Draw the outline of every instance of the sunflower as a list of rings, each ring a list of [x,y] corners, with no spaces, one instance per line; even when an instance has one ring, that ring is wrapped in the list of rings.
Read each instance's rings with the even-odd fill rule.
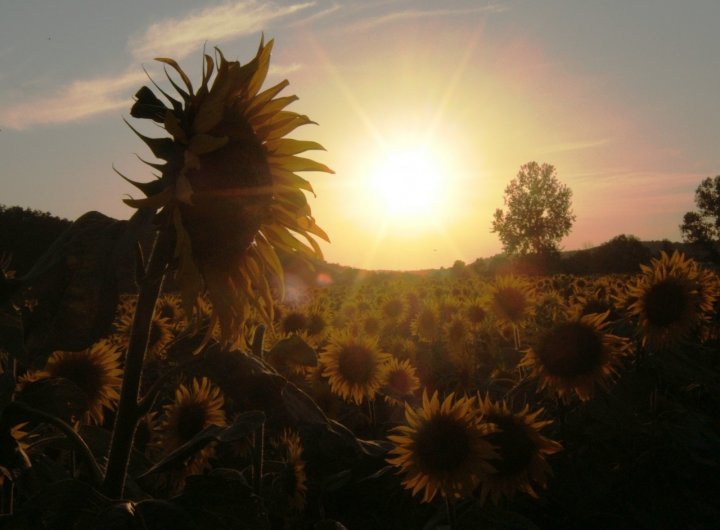
[[[379,336],[383,327],[383,321],[378,312],[370,311],[363,315],[360,320],[360,329],[361,333],[375,337]]]
[[[638,330],[642,338],[643,345],[663,347],[676,342],[698,328],[707,321],[713,310],[713,304],[718,295],[711,273],[700,268],[694,260],[685,258],[683,254],[676,251],[670,257],[662,251],[660,259],[651,259],[652,266],[640,265],[643,273],[633,285],[629,286],[622,302],[630,315],[638,319]]]
[[[586,401],[592,396],[595,383],[602,386],[617,373],[617,366],[622,356],[630,353],[631,343],[625,338],[606,333],[608,312],[601,314],[580,315],[577,312],[566,320],[555,324],[541,332],[533,345],[525,354],[519,366],[531,369],[531,376],[540,378],[540,388],[552,388],[561,398],[574,391],[582,401]]]
[[[362,335],[354,336],[345,332],[339,332],[330,340],[326,350],[319,355],[322,376],[328,379],[332,392],[346,400],[359,404],[366,399],[371,400],[383,383],[390,355],[379,350],[377,343],[377,339]]]
[[[160,312],[156,311],[150,323],[150,328],[146,350],[148,358],[156,358],[165,359],[165,348],[174,340],[173,323],[169,318],[162,317]],[[125,313],[119,319],[115,327],[115,332],[109,339],[122,350],[126,351],[128,347],[134,315],[130,313]]]
[[[165,453],[169,453],[190,440],[205,428],[211,425],[223,426],[227,425],[225,414],[223,408],[224,398],[219,388],[213,385],[208,378],[203,377],[199,381],[194,377],[190,386],[180,384],[176,390],[174,401],[164,407],[164,418],[157,431],[159,436],[157,444]],[[184,474],[195,474],[201,472],[212,452],[212,447],[207,446],[191,457],[185,470]]]
[[[155,316],[161,318],[167,319],[171,327],[175,331],[181,331],[184,329],[185,319],[182,312],[180,299],[175,294],[166,293],[159,296],[155,309]]]
[[[492,462],[496,472],[487,474],[480,483],[479,493],[482,505],[489,496],[496,505],[501,497],[512,497],[516,491],[523,491],[536,498],[534,483],[545,488],[548,476],[553,473],[544,456],[559,452],[563,448],[560,444],[540,434],[542,428],[553,422],[549,420],[538,420],[543,408],[531,413],[528,404],[520,412],[513,412],[505,401],[494,402],[487,396],[483,399],[479,397],[479,405],[485,421],[495,425],[498,430],[488,435],[488,439],[495,447],[500,459]]]
[[[405,304],[401,298],[395,296],[391,296],[382,303],[381,310],[382,316],[394,322],[401,320],[405,312]]]
[[[478,329],[487,318],[487,312],[483,302],[480,298],[474,298],[467,302],[464,307],[464,312],[473,329]]]
[[[213,308],[212,323],[219,322],[223,341],[237,342],[248,304],[255,306],[267,324],[271,322],[274,298],[270,284],[282,288],[283,269],[276,251],[293,254],[305,260],[323,256],[314,236],[328,241],[327,235],[314,222],[304,191],[313,192],[311,183],[295,174],[301,171],[333,172],[323,164],[297,155],[305,151],[323,149],[317,142],[289,139],[284,136],[302,125],[313,123],[308,117],[284,110],[297,96],[275,97],[289,84],[286,80],[261,92],[268,70],[273,42],[264,43],[262,38],[256,56],[243,66],[237,61],[228,61],[216,47],[216,58],[204,54],[204,65],[200,87],[195,91],[189,77],[172,58],[156,59],[175,70],[182,83],[169,79],[181,98],[176,99],[155,85],[168,102],[169,107],[146,86],[137,92],[131,115],[136,118],[149,119],[163,126],[172,137],[149,138],[134,130],[163,164],[148,164],[160,171],[160,178],[146,183],[132,182],[147,198],[124,200],[131,207],[158,209],[157,225],[174,235],[178,282],[186,316],[197,314],[197,299],[206,291]]]
[[[404,474],[403,486],[415,495],[422,491],[422,502],[430,502],[438,492],[445,498],[456,498],[469,497],[484,477],[495,470],[490,461],[498,457],[487,437],[496,429],[490,424],[483,422],[474,398],[455,398],[454,394],[448,395],[441,403],[436,392],[429,399],[427,392],[423,392],[422,405],[415,410],[406,403],[405,410],[406,424],[394,428],[395,433],[387,437],[394,444],[387,462],[398,467],[399,473]]]
[[[393,404],[402,404],[406,398],[413,395],[420,387],[420,381],[417,375],[417,372],[408,359],[400,360],[392,356],[387,366],[386,379],[383,389],[386,402]]]
[[[304,508],[307,489],[307,478],[303,456],[303,447],[299,434],[293,430],[285,429],[274,443],[280,455],[282,466],[277,480],[274,484],[274,488],[282,499],[278,506],[281,510],[288,507],[295,511],[300,511]]]
[[[104,408],[113,409],[119,398],[119,390],[121,383],[122,370],[120,366],[120,352],[110,341],[102,339],[86,349],[78,352],[56,351],[49,358],[43,371],[51,377],[58,377],[68,379],[84,392],[87,398],[88,409],[79,420],[83,423],[89,423],[102,424],[104,415]]]
[[[472,338],[471,324],[463,314],[459,313],[452,316],[446,324],[445,327],[445,332],[447,339],[448,346],[453,353],[462,354],[465,348],[466,343]]]
[[[288,334],[297,333],[306,329],[308,324],[308,319],[304,312],[297,310],[290,310],[284,313],[280,321],[280,329],[283,334]]]
[[[441,322],[439,316],[437,307],[431,303],[427,303],[420,308],[416,316],[411,323],[411,329],[413,333],[419,340],[427,342],[432,342],[439,334],[441,327]]]
[[[496,278],[494,283],[488,295],[488,302],[492,312],[499,323],[504,326],[519,327],[534,314],[534,298],[531,287],[526,280],[513,276],[501,276]]]

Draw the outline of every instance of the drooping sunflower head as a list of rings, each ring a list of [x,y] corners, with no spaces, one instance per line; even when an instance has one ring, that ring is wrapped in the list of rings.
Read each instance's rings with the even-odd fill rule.
[[[714,302],[718,295],[710,274],[700,268],[694,260],[685,258],[683,254],[676,251],[670,257],[663,251],[659,259],[653,259],[651,266],[641,265],[642,274],[634,284],[630,286],[621,301],[630,315],[638,319],[638,330],[644,345],[648,344],[654,347],[662,347],[672,344],[685,337],[700,326],[712,314]]]
[[[50,356],[43,371],[51,377],[59,377],[67,379],[73,383],[83,391],[87,397],[88,409],[82,417],[78,419],[85,423],[101,424],[104,416],[104,408],[113,409],[118,400],[121,381],[122,371],[120,367],[120,351],[110,342],[106,340],[101,340],[84,350],[77,352],[57,351]]]
[[[429,502],[439,493],[444,497],[456,498],[469,497],[483,478],[495,470],[490,462],[498,457],[487,437],[496,429],[482,420],[474,398],[456,398],[452,393],[441,402],[436,391],[430,398],[424,391],[421,406],[415,409],[406,403],[405,410],[405,425],[398,426],[388,438],[394,445],[387,460],[391,464],[397,466],[404,477],[401,483],[415,495],[422,492],[422,502]]]
[[[359,404],[366,400],[373,399],[377,391],[383,385],[390,355],[379,350],[377,339],[362,335],[354,335],[344,332],[338,332],[330,340],[325,350],[318,357],[323,377],[327,378],[332,391],[344,399]]]
[[[161,58],[157,60],[173,68],[182,82],[177,84],[167,75],[180,98],[174,98],[155,85],[170,105],[163,103],[147,86],[139,90],[130,114],[136,118],[149,119],[163,126],[171,138],[150,138],[137,133],[163,164],[149,164],[160,171],[159,179],[146,183],[131,182],[148,196],[144,199],[124,201],[131,206],[160,209],[156,222],[174,234],[177,271],[185,314],[194,316],[199,295],[205,291],[213,304],[213,322],[219,322],[224,341],[235,341],[248,304],[252,304],[266,321],[271,322],[274,293],[271,286],[282,285],[283,271],[276,250],[306,258],[321,257],[321,251],[313,236],[327,240],[327,235],[315,223],[303,191],[313,192],[310,183],[295,173],[301,171],[333,172],[322,164],[297,155],[305,151],[323,149],[318,143],[284,138],[296,128],[313,122],[305,116],[283,109],[298,98],[294,96],[276,97],[289,83],[284,81],[261,92],[269,66],[272,41],[265,44],[262,39],[256,56],[247,64],[227,60],[218,49],[215,59],[206,54],[200,86],[195,90],[189,78],[173,59]]]
[[[495,471],[486,475],[480,482],[480,500],[483,504],[489,496],[495,505],[503,497],[511,497],[518,491],[523,491],[534,497],[538,497],[533,486],[537,485],[544,488],[551,473],[551,469],[544,456],[556,453],[563,448],[560,444],[542,435],[539,430],[553,422],[538,419],[543,409],[530,413],[528,404],[518,412],[513,412],[505,401],[494,402],[487,396],[479,399],[480,410],[485,421],[496,426],[498,430],[488,435],[488,439],[496,449],[499,458],[493,464]]]
[[[541,331],[521,361],[519,366],[531,368],[531,376],[539,378],[541,388],[549,388],[561,397],[568,396],[574,392],[583,401],[588,400],[592,395],[596,384],[603,386],[616,374],[620,358],[631,351],[631,343],[625,338],[606,333],[608,312],[601,314],[580,315],[576,313],[569,318]]]

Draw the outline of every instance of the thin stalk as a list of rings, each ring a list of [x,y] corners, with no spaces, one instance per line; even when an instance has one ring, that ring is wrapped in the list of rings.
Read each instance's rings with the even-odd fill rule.
[[[263,421],[258,430],[255,431],[254,436],[255,443],[254,444],[253,480],[254,492],[257,496],[261,494],[263,472],[264,452],[265,424]]]
[[[140,385],[153,314],[156,302],[161,290],[166,268],[172,254],[172,238],[169,231],[161,230],[158,234],[144,274],[140,280],[138,300],[131,329],[128,349],[126,354],[123,380],[108,457],[108,461],[103,486],[104,493],[112,498],[119,498],[123,496],[126,476],[134,435],[140,415],[138,402]]]
[[[454,501],[447,496],[445,496],[445,501],[448,521],[449,529],[453,530],[457,528],[457,515]]]

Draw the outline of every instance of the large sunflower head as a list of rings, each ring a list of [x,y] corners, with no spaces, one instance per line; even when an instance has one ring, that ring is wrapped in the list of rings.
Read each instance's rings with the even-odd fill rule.
[[[110,342],[106,340],[100,340],[87,349],[78,352],[56,351],[49,357],[43,373],[53,377],[65,378],[73,383],[84,392],[87,398],[88,409],[80,419],[84,423],[102,424],[105,408],[112,409],[118,401],[121,382],[122,371],[120,367],[120,351]]]
[[[384,383],[390,355],[379,350],[377,339],[362,335],[353,335],[343,332],[339,332],[331,338],[325,350],[318,357],[322,372],[322,376],[327,378],[332,391],[344,399],[359,404],[366,400],[373,399],[377,391]]]
[[[430,398],[424,391],[421,406],[415,409],[406,404],[405,408],[406,424],[394,428],[395,434],[387,436],[394,446],[387,461],[396,466],[404,476],[402,483],[405,488],[412,490],[413,495],[422,492],[422,502],[430,502],[439,492],[443,497],[456,498],[469,497],[486,475],[495,470],[490,462],[498,457],[487,437],[495,430],[493,425],[483,422],[474,398],[456,398],[452,393],[441,402],[436,391]]]
[[[561,397],[575,393],[583,402],[592,396],[595,384],[603,385],[615,375],[620,358],[630,352],[631,344],[626,338],[606,333],[608,313],[581,315],[577,311],[574,315],[541,331],[519,365],[530,368],[532,376],[540,379],[540,388],[550,388]]]
[[[486,475],[480,483],[480,499],[483,504],[489,495],[495,505],[503,497],[512,497],[516,491],[524,491],[533,497],[537,497],[534,485],[545,487],[552,470],[545,459],[546,455],[554,454],[563,448],[560,444],[540,434],[540,430],[552,422],[538,419],[543,409],[530,413],[528,404],[519,412],[513,412],[505,401],[493,402],[487,395],[484,399],[479,398],[480,409],[485,421],[496,426],[498,430],[488,435],[488,439],[495,447],[499,457],[493,464],[495,471]]]
[[[695,330],[712,314],[714,302],[718,294],[711,274],[699,267],[696,262],[675,251],[671,257],[662,251],[660,259],[652,259],[651,266],[641,265],[642,275],[628,289],[621,302],[627,309],[628,313],[638,319],[638,329],[644,345],[648,344],[655,347],[663,347],[673,343]]]
[[[146,183],[133,182],[148,198],[124,201],[131,206],[160,209],[157,222],[174,234],[177,275],[186,314],[195,315],[198,296],[205,290],[213,305],[213,321],[219,322],[224,341],[236,341],[248,302],[256,307],[266,321],[271,322],[274,295],[267,277],[276,277],[281,292],[283,272],[276,250],[306,258],[321,257],[321,251],[313,236],[327,240],[327,235],[315,223],[303,191],[313,192],[310,183],[297,175],[298,171],[332,171],[322,164],[296,155],[308,150],[323,149],[318,143],[284,138],[287,133],[302,125],[313,123],[308,117],[284,110],[296,96],[276,97],[289,83],[285,81],[260,92],[268,70],[272,43],[261,41],[256,57],[244,65],[227,60],[218,49],[215,59],[206,54],[200,86],[195,90],[189,78],[173,59],[161,58],[157,60],[173,68],[182,82],[177,84],[168,76],[179,97],[175,99],[155,85],[169,104],[162,102],[149,87],[138,90],[130,115],[159,123],[170,134],[170,138],[150,138],[137,133],[163,164],[149,164],[160,171],[159,179]]]

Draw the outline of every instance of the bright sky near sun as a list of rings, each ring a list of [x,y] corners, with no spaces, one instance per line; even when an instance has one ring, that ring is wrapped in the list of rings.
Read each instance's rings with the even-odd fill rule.
[[[172,56],[197,80],[203,51],[218,45],[227,57],[245,62],[253,56],[262,33],[276,41],[267,86],[287,77],[291,84],[284,92],[301,98],[288,109],[307,115],[320,125],[300,128],[291,136],[319,141],[328,151],[310,154],[335,170],[336,174],[306,173],[318,196],[309,198],[313,214],[333,242],[323,246],[327,261],[364,268],[401,269],[435,268],[499,253],[501,245],[490,229],[493,210],[503,207],[503,190],[522,164],[533,160],[555,165],[559,179],[572,189],[576,224],[561,246],[568,249],[597,244],[623,233],[646,239],[678,239],[682,213],[694,209],[693,192],[703,178],[720,173],[720,32],[720,4],[717,0],[605,2],[511,0],[383,1],[251,1],[128,0],[121,2],[92,2],[85,0],[5,0],[0,8],[0,203],[33,208],[72,219],[91,209],[122,219],[133,213],[120,199],[136,191],[113,172],[113,166],[135,180],[149,180],[151,170],[135,158],[152,156],[125,124],[135,91],[148,82],[142,66],[159,82],[165,79],[153,57]]]

